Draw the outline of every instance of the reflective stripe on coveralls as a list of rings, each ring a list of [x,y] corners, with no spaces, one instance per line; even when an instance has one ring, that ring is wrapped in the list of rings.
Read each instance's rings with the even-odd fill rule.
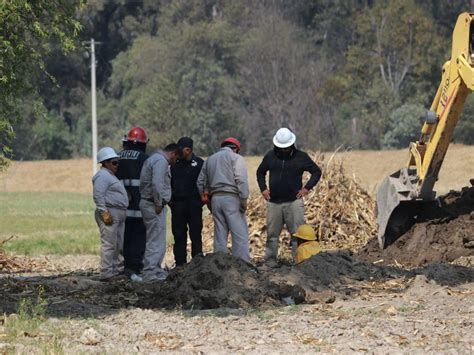
[[[127,217],[140,218],[142,218],[142,212],[138,210],[127,210],[126,213]]]
[[[132,187],[139,187],[140,185],[140,179],[122,179],[122,181],[125,187],[131,186]]]

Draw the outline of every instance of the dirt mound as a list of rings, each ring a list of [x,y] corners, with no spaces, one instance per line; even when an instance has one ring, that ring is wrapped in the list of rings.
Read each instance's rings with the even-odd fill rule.
[[[347,294],[349,288],[355,287],[359,282],[375,282],[405,275],[404,272],[390,267],[383,267],[359,261],[353,258],[349,252],[323,252],[296,266],[282,266],[272,269],[262,267],[258,268],[224,253],[211,254],[193,259],[191,263],[172,271],[165,282],[140,291],[138,306],[145,308],[172,308],[181,307],[185,309],[250,308],[282,305],[289,297],[294,303],[332,302],[338,293]]]
[[[376,232],[376,224],[374,212],[375,202],[354,178],[350,177],[345,173],[342,161],[335,161],[332,157],[326,160],[324,154],[310,153],[311,157],[322,169],[322,177],[316,188],[311,191],[305,199],[305,214],[306,222],[314,226],[317,231],[323,249],[345,249],[356,250],[365,244]],[[251,251],[253,258],[261,258],[264,254],[266,239],[266,203],[259,193],[252,195],[249,201],[247,214]],[[203,242],[205,251],[212,251],[213,233],[213,227],[212,216],[208,215],[204,221]],[[289,248],[281,248],[282,258],[289,258]],[[289,234],[285,232],[283,236],[284,244],[289,245]]]
[[[336,288],[349,282],[358,281],[377,280],[394,277],[399,277],[405,274],[399,269],[388,267],[381,267],[371,263],[361,262],[351,256],[349,252],[344,251],[329,253],[322,253],[295,267],[295,270],[302,273],[316,291],[322,286]]]
[[[168,278],[162,285],[157,285],[155,292],[151,297],[144,297],[139,304],[149,308],[158,307],[172,308],[180,306],[186,309],[209,309],[225,307],[232,308],[246,308],[266,304],[275,304],[275,300],[269,299],[264,289],[261,285],[262,281],[258,272],[254,267],[240,259],[235,258],[225,253],[218,253],[194,258],[191,262],[183,267],[173,269]]]
[[[423,275],[434,282],[441,285],[445,285],[454,286],[474,282],[474,269],[470,267],[466,267],[458,265],[454,265],[443,263],[432,263],[434,264],[425,265],[424,267],[413,270],[417,275]]]
[[[409,266],[418,266],[430,263],[443,261],[450,262],[460,258],[474,255],[474,187],[466,188],[459,192],[451,192],[439,198],[439,204],[426,206],[420,214],[415,225],[395,242],[382,251],[378,247],[377,239],[375,237],[357,253],[358,257],[367,261],[383,260],[383,264],[394,264],[398,263]]]

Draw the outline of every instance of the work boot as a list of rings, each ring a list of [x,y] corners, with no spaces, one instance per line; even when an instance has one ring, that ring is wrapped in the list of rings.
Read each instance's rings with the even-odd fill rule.
[[[168,274],[167,272],[163,270],[163,271],[158,273],[155,275],[144,275],[142,279],[143,279],[143,282],[148,283],[153,283],[163,281],[167,279]]]
[[[143,278],[142,277],[135,273],[134,273],[130,276],[130,280],[133,282],[143,282]]]
[[[278,263],[276,259],[272,258],[268,259],[264,261],[264,265],[270,268],[274,268],[278,267]]]

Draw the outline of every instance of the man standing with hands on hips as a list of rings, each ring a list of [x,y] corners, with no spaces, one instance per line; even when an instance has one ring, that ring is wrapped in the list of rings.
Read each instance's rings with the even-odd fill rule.
[[[280,128],[276,133],[273,139],[274,148],[265,155],[257,170],[257,178],[258,184],[264,198],[268,202],[267,209],[267,238],[265,258],[265,263],[271,267],[277,266],[277,259],[279,244],[279,236],[285,224],[291,235],[295,234],[299,226],[305,223],[303,198],[318,182],[321,176],[321,170],[311,159],[308,154],[295,148],[296,136],[287,128]],[[303,187],[302,177],[305,170],[311,174],[309,181]],[[293,239],[291,243],[293,257],[295,257],[297,243]],[[266,175],[269,170],[269,187],[266,182]]]

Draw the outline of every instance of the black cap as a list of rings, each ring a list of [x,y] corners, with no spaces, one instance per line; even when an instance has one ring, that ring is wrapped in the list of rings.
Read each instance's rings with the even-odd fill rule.
[[[178,145],[181,149],[185,148],[189,148],[193,149],[193,141],[191,138],[187,137],[181,137],[178,141],[177,143]]]

